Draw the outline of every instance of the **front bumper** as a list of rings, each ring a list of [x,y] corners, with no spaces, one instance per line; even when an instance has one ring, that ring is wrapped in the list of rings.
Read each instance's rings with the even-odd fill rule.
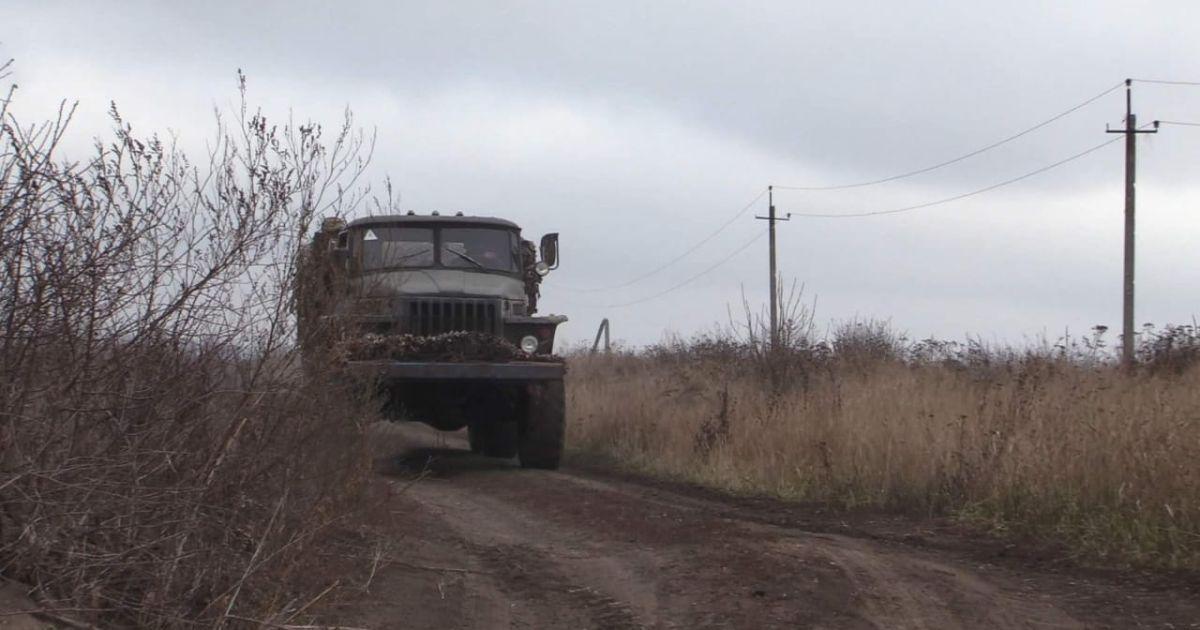
[[[422,381],[453,381],[457,380],[506,381],[561,380],[565,373],[565,365],[557,362],[517,362],[499,363],[475,362],[449,362],[385,361],[351,361],[349,365],[351,370],[366,377],[387,380]]]

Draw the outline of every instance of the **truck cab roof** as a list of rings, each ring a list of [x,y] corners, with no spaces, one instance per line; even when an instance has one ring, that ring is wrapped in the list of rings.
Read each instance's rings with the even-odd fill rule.
[[[453,215],[430,215],[405,214],[401,215],[378,215],[359,218],[350,222],[346,227],[350,228],[377,225],[418,224],[428,225],[433,224],[465,226],[495,227],[519,230],[519,226],[510,221],[494,217]]]

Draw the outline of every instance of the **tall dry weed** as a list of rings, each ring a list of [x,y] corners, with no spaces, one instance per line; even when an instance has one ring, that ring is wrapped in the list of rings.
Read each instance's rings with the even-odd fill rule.
[[[1170,362],[1148,360],[1136,373],[1125,373],[1110,362],[1088,361],[1091,345],[1062,344],[1035,351],[988,349],[979,344],[909,343],[875,324],[838,329],[827,353],[805,353],[792,359],[805,362],[805,379],[782,389],[734,347],[712,356],[713,339],[635,354],[571,358],[569,376],[569,443],[579,450],[603,454],[643,469],[735,490],[841,504],[964,516],[1003,531],[1045,536],[1066,541],[1090,557],[1158,566],[1200,567],[1200,366],[1175,361],[1179,355],[1143,347],[1143,356],[1170,356]]]

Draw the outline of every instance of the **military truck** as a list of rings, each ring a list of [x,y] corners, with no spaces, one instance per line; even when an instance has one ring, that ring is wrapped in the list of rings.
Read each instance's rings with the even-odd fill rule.
[[[327,349],[330,330],[341,340],[387,343],[403,347],[425,347],[440,339],[449,339],[458,356],[406,355],[404,349],[380,358],[347,357],[350,372],[368,377],[384,401],[384,410],[392,420],[418,420],[444,432],[467,428],[471,450],[487,456],[518,459],[523,467],[555,469],[559,464],[564,438],[564,364],[552,356],[556,329],[567,317],[536,315],[541,279],[558,265],[558,234],[543,235],[538,248],[522,237],[518,225],[496,217],[408,213],[403,215],[371,216],[350,221],[325,220],[302,257],[298,299],[299,331],[307,362]]]

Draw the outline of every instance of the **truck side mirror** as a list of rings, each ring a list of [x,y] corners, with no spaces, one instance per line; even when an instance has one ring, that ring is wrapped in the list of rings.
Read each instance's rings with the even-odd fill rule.
[[[548,233],[541,238],[540,247],[541,262],[545,262],[549,269],[555,269],[558,265],[558,233]]]
[[[349,265],[351,259],[349,245],[349,235],[347,231],[343,231],[338,234],[336,241],[332,242],[331,257],[342,270],[349,271]]]

